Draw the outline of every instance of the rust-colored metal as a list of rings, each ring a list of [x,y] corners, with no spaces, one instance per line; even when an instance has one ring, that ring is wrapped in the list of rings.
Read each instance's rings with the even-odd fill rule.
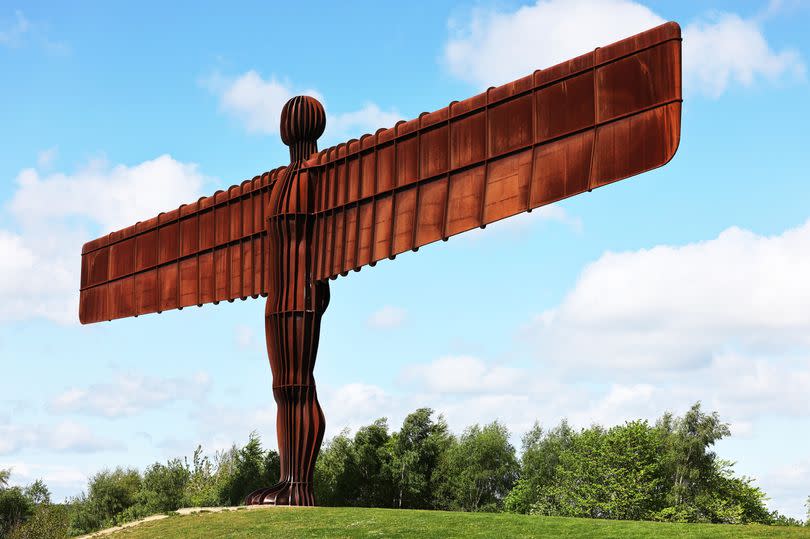
[[[87,243],[83,248],[79,314],[83,324],[238,298],[266,296],[265,330],[278,411],[277,430],[281,464],[281,483],[248,495],[247,504],[314,505],[312,477],[325,426],[313,378],[321,318],[329,302],[328,280],[420,246],[662,166],[672,158],[679,144],[681,105],[681,34],[677,23],[668,23],[430,113],[317,153],[316,142],[326,124],[323,108],[313,97],[295,97],[283,107],[280,136],[290,148],[291,164]]]

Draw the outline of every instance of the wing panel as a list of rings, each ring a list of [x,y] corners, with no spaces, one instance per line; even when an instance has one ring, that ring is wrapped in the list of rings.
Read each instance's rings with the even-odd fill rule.
[[[263,273],[266,248],[264,225],[265,209],[272,185],[284,169],[280,168],[213,195],[89,242],[83,247],[79,312],[81,323],[90,323],[196,305],[265,294],[267,290]]]
[[[441,178],[430,182],[423,183],[419,186],[418,197],[418,203],[416,213],[416,227],[414,241],[414,246],[418,247],[440,239],[444,236],[444,223],[447,198],[448,178]]]
[[[331,262],[316,267],[317,279],[332,278],[362,266],[449,236],[590,190],[665,164],[676,151],[680,134],[681,70],[681,29],[674,23],[669,23],[617,43],[599,49],[441,109],[314,155],[304,166],[320,178],[317,220],[326,222],[316,229],[327,237],[318,239],[319,256]],[[344,184],[353,195],[329,197],[329,193],[339,192]]]

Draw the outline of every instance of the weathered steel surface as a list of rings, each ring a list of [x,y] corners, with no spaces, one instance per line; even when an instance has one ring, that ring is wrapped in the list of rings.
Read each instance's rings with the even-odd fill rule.
[[[276,403],[281,482],[248,495],[247,504],[314,505],[312,477],[325,426],[313,376],[322,316],[329,303],[328,279],[418,247],[663,165],[675,154],[680,136],[681,74],[680,28],[671,22],[436,111],[318,153],[316,143],[326,124],[323,108],[314,98],[298,96],[287,102],[281,116],[281,137],[290,148],[291,164],[167,213],[85,244],[82,254],[80,320],[88,323],[237,298],[266,296],[265,329]]]
[[[285,167],[281,167],[187,205],[86,243],[83,247],[79,315],[84,324],[146,314],[194,305],[258,296],[267,292],[265,264],[267,255],[266,216],[271,187]]]
[[[421,246],[661,166],[673,157],[679,142],[681,102],[680,30],[676,23],[670,23],[533,74],[407,122],[320,152],[305,164],[321,175],[318,185],[317,277],[323,280]]]
[[[301,167],[302,159],[316,151],[316,141],[325,128],[325,115],[321,104],[311,97],[298,96],[289,101],[282,110],[281,125],[282,140],[290,147],[291,163],[279,176],[271,191],[267,221],[269,252],[268,262],[269,290],[265,314],[266,340],[273,378],[273,392],[277,405],[277,431],[282,480],[275,486],[254,492],[247,497],[247,504],[314,505],[313,479],[314,467],[325,429],[325,419],[318,402],[313,374],[318,346],[321,318],[329,302],[329,282],[318,282],[314,276],[315,263],[312,248],[315,230],[315,190],[317,177]]]

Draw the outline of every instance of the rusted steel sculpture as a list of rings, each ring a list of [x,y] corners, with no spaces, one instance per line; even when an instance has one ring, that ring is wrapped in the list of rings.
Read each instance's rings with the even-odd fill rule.
[[[277,430],[282,482],[248,495],[247,504],[314,505],[313,473],[325,426],[313,378],[321,318],[329,302],[329,280],[421,246],[661,166],[671,159],[679,144],[681,104],[681,35],[677,23],[666,24],[430,113],[317,153],[316,143],[326,124],[323,107],[312,97],[295,97],[286,104],[281,115],[281,138],[290,148],[291,164],[87,243],[82,250],[80,320],[90,323],[227,300],[266,297],[265,330],[277,407]]]

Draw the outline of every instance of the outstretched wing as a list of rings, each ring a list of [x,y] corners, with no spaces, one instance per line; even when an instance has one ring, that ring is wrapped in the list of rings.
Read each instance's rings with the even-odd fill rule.
[[[316,277],[323,280],[421,246],[664,165],[673,157],[680,139],[681,87],[681,33],[677,23],[666,24],[488,91],[440,110],[317,153],[304,165],[319,176],[317,199]]]
[[[89,242],[83,246],[79,313],[81,322],[85,324],[197,305],[266,294],[265,254],[267,250],[265,215],[271,187],[282,171],[282,167],[189,204]]]

